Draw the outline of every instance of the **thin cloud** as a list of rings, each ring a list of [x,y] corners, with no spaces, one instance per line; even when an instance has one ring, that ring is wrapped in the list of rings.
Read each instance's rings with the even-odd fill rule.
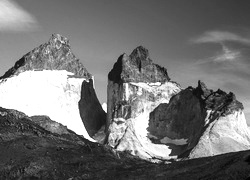
[[[191,38],[190,42],[199,44],[202,43],[212,43],[221,45],[221,49],[216,52],[209,57],[197,61],[191,66],[198,71],[202,71],[196,76],[200,76],[200,79],[204,78],[206,81],[210,81],[214,87],[221,87],[221,85],[228,90],[234,92],[238,98],[244,104],[245,110],[245,115],[249,126],[250,124],[250,106],[249,93],[250,84],[248,83],[250,78],[250,71],[249,73],[250,66],[249,57],[248,59],[250,53],[249,49],[250,43],[250,38],[248,37],[225,31],[208,31],[192,39]],[[242,46],[243,45],[248,47],[242,49]],[[229,42],[231,44],[229,47]],[[240,44],[241,46],[237,46]]]
[[[246,45],[250,45],[250,38],[246,38],[236,34],[230,32],[224,31],[208,31],[199,36],[191,39],[190,41],[193,43],[221,43],[226,42],[228,41],[241,43]]]
[[[213,60],[211,61],[218,62],[233,61],[237,60],[240,56],[241,58],[241,52],[239,51],[230,49],[223,44],[222,45],[222,52],[218,55],[210,59]]]
[[[33,31],[39,29],[39,25],[38,25],[37,21],[34,16],[30,14],[21,7],[15,2],[11,0],[0,0],[0,31],[5,32],[18,32]]]
[[[203,59],[201,59],[195,62],[196,65],[210,63],[212,62],[217,64],[218,63],[234,62],[240,60],[240,59],[242,56],[242,55],[241,51],[232,49],[229,49],[226,45],[222,44],[222,49],[221,51],[216,53],[216,55]]]

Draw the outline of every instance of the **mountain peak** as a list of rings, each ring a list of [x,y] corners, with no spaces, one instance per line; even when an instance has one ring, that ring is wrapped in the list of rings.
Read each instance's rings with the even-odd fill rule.
[[[127,82],[146,82],[150,83],[159,82],[163,82],[170,81],[167,71],[165,68],[153,63],[149,56],[149,52],[146,48],[142,46],[138,46],[138,47],[134,49],[130,55],[124,54],[119,57],[113,68],[110,72],[108,76],[109,80],[115,81],[116,83]]]
[[[214,91],[210,89],[208,89],[204,82],[203,82],[199,80],[198,82],[198,86],[194,91],[195,95],[200,99],[202,100],[207,110],[212,110],[217,114],[222,114],[226,115],[231,113],[235,111],[242,110],[244,109],[243,104],[237,100],[235,94],[231,92],[227,93],[220,89],[219,89],[216,91]]]
[[[55,34],[56,33],[52,34],[52,35],[49,40],[49,44],[53,47],[57,49],[58,49],[63,45],[71,46],[69,44],[69,40],[65,37],[59,34]]]
[[[142,46],[139,46],[135,49],[134,49],[130,55],[131,61],[136,64],[139,68],[139,69],[143,68],[148,65],[153,63],[152,62],[152,61],[149,56],[149,50]]]
[[[83,77],[87,79],[93,78],[92,76],[86,69],[76,56],[72,52],[68,39],[59,34],[52,34],[48,42],[43,44],[29,52],[16,62],[14,66],[7,71],[0,79],[8,78],[14,75],[17,75],[25,71],[30,71],[34,70],[38,71],[47,70],[65,70],[74,73],[74,76],[79,77]]]

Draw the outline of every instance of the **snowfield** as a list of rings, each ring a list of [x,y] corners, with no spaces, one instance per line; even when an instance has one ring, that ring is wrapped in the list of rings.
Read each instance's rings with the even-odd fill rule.
[[[75,78],[71,75],[75,75],[74,74],[65,70],[45,70],[41,71],[27,71],[23,72],[16,76],[11,77],[0,81],[0,106],[11,109],[15,109],[25,113],[29,116],[38,115],[48,115],[51,119],[64,125],[78,134],[83,136],[89,140],[94,141],[88,134],[81,119],[79,112],[78,103],[81,97],[81,86],[83,81],[88,81],[84,78]]]

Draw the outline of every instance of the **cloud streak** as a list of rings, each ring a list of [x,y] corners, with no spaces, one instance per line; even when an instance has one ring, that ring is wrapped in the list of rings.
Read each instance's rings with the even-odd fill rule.
[[[241,43],[246,45],[250,45],[250,38],[246,38],[236,34],[230,32],[224,31],[208,31],[199,36],[191,39],[190,41],[193,43],[221,43],[226,42],[228,41]]]
[[[22,32],[38,30],[39,28],[37,21],[34,16],[33,16],[26,11],[16,3],[12,0],[0,0],[0,32]]]
[[[233,61],[237,60],[240,56],[241,58],[241,52],[239,51],[230,49],[223,44],[222,45],[222,52],[218,55],[212,58],[211,57],[212,61],[217,62]]]
[[[219,63],[234,62],[240,60],[242,58],[242,54],[241,51],[232,49],[227,47],[226,45],[222,44],[221,43],[222,49],[221,51],[216,53],[217,54],[208,58],[202,59],[201,59],[195,62],[195,64],[202,64],[211,63],[216,63],[218,66],[218,62]]]

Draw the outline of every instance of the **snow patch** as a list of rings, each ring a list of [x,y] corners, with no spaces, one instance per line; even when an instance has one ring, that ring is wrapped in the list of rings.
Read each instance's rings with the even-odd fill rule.
[[[137,92],[139,96],[139,94],[141,94],[142,89],[143,89],[149,92],[157,95],[158,94],[164,97],[172,97],[172,95],[178,93],[180,91],[180,87],[176,84],[171,82],[160,83],[162,82],[151,83],[137,82],[139,83],[130,82],[125,84],[130,84],[138,87],[139,91]],[[167,103],[169,101],[168,99]]]
[[[165,137],[159,141],[162,143],[165,144],[171,143],[169,144],[182,145],[188,144],[187,143],[188,139],[171,139],[167,137]]]
[[[78,106],[78,103],[81,97],[81,91],[82,81],[88,81],[84,78],[76,78],[68,77],[74,75],[74,74],[65,70],[45,70],[41,71],[26,71],[21,73],[17,76],[14,76],[0,81],[0,106],[10,109],[15,109],[21,111],[25,113],[29,116],[38,115],[48,115],[51,119],[64,125],[78,134],[83,136],[89,140],[94,141],[88,134],[81,119]]]
[[[102,105],[102,109],[107,113],[107,103],[103,103]]]
[[[154,158],[159,159],[167,159],[176,158],[176,156],[170,156],[172,150],[168,146],[164,144],[155,144],[150,141],[148,134],[149,115],[160,103],[168,103],[170,99],[174,94],[178,93],[181,89],[177,84],[170,82],[160,83],[162,82],[150,83],[145,83],[141,82],[137,83],[131,82],[127,83],[123,83],[122,92],[122,98],[119,93],[120,93],[121,89],[119,89],[114,85],[109,81],[108,96],[109,107],[108,119],[113,119],[109,127],[109,136],[108,140],[110,145],[120,151],[124,151],[126,150],[131,152],[131,154],[138,156],[144,159],[150,159],[153,161]],[[113,98],[128,101],[132,104],[132,118],[126,119],[119,117],[112,118],[112,114],[114,114],[114,105]],[[117,88],[119,92],[115,93],[115,91],[111,88]],[[153,98],[147,98],[149,95]],[[119,140],[119,146],[116,145]]]

